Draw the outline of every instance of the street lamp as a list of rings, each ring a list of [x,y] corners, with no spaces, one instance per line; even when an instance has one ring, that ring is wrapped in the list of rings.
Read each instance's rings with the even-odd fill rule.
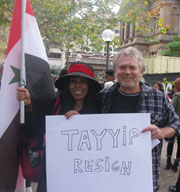
[[[106,65],[106,69],[108,69],[109,63],[109,46],[110,42],[114,39],[114,32],[112,30],[108,29],[107,29],[103,31],[102,35],[102,39],[106,42],[107,42],[107,50]]]

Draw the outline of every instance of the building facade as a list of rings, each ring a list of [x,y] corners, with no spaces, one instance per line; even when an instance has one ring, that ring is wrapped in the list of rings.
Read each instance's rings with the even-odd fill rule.
[[[60,50],[61,49],[55,48],[50,48],[48,54],[48,60],[51,70],[56,70],[61,71],[59,70],[65,67],[65,52]]]
[[[159,14],[159,19],[164,19],[165,23],[164,24],[172,27],[168,30],[166,34],[161,33],[155,30],[154,35],[155,39],[149,44],[145,41],[145,37],[147,37],[150,35],[147,32],[145,35],[139,34],[135,31],[134,24],[132,24],[122,23],[120,29],[120,36],[121,48],[125,48],[131,46],[138,48],[143,54],[145,56],[152,56],[161,55],[162,51],[168,50],[167,49],[167,44],[172,41],[173,34],[174,35],[180,34],[180,0],[165,0],[167,1],[161,0],[154,0],[150,5],[149,9],[151,10],[156,9],[159,5],[160,7]],[[168,3],[165,7],[161,7],[160,5],[164,2]]]
[[[103,80],[106,68],[107,49],[106,42],[104,42],[104,46],[102,50],[98,54],[90,52],[82,51],[78,46],[74,47],[76,48],[76,51],[70,52],[69,57],[69,65],[73,62],[77,61],[78,57],[81,57],[81,61],[89,64],[92,65],[95,71],[95,77],[98,79]],[[48,59],[51,70],[54,74],[54,71],[59,71],[63,68],[66,67],[70,67],[68,66],[64,66],[66,65],[65,50],[61,50],[57,48],[50,48],[48,55]],[[118,44],[114,43],[115,42],[110,42],[109,51],[109,63],[108,68],[113,68],[112,62],[113,58],[113,57],[118,51]],[[114,32],[115,38],[119,38],[120,30],[119,31],[120,26],[119,25],[115,27]]]
[[[78,57],[76,56],[80,55],[81,57],[81,61],[91,65],[94,69],[95,73],[95,78],[99,80],[101,83],[104,79],[106,67],[106,56],[105,56],[101,54],[96,54],[87,52],[79,51],[70,56],[69,60],[69,64],[70,64],[77,61],[78,59]],[[108,68],[111,69],[113,68],[113,57],[112,54],[109,58],[109,64]]]

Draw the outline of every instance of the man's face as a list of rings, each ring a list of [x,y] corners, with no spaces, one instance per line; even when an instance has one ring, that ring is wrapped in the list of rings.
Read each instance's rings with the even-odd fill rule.
[[[106,74],[106,82],[110,81],[114,81],[114,76],[113,76]]]
[[[140,91],[140,84],[139,86],[140,79],[142,75],[142,71],[140,68],[137,60],[132,58],[127,58],[129,57],[125,55],[120,58],[119,62],[116,67],[116,72],[117,78],[120,84],[120,88],[123,92],[128,93],[136,93]]]

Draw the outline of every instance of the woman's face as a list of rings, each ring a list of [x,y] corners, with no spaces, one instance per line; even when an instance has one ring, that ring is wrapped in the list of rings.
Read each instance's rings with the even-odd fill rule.
[[[70,92],[73,97],[76,100],[74,101],[79,100],[83,100],[87,94],[88,92],[88,82],[86,78],[75,76],[74,76],[70,78],[69,87]]]
[[[158,84],[156,84],[158,83],[154,84],[154,88],[158,89],[159,91],[160,89],[160,88]]]

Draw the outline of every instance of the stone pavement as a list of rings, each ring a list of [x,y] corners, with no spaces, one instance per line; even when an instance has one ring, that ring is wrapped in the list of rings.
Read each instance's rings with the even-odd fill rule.
[[[163,146],[161,162],[161,168],[159,181],[160,185],[160,188],[158,192],[167,192],[168,190],[169,185],[174,185],[176,182],[178,176],[178,172],[176,173],[175,173],[171,170],[167,170],[165,169],[166,163],[166,153],[167,143],[164,139],[163,144]],[[175,157],[177,146],[175,142],[173,153],[173,157]],[[36,187],[37,185],[33,183],[32,185],[33,189],[33,192],[36,192]],[[174,163],[174,158],[173,161]]]
[[[171,185],[175,185],[176,182],[178,177],[178,173],[179,172],[175,173],[171,170],[167,170],[165,169],[166,165],[166,153],[167,143],[164,139],[163,144],[163,148],[161,160],[161,168],[159,181],[160,185],[160,190],[157,192],[166,192],[168,191],[168,187]],[[177,143],[174,144],[173,157],[175,157],[176,152],[177,148]],[[173,160],[172,162],[174,162],[174,158]]]

